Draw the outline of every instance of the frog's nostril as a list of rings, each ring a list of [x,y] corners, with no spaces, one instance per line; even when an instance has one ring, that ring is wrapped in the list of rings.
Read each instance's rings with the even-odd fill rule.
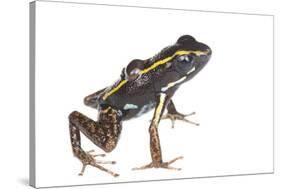
[[[209,57],[212,53],[212,51],[209,47],[207,50],[207,54]]]

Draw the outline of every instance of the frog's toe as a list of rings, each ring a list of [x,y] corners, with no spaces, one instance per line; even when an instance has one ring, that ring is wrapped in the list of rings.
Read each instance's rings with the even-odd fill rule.
[[[82,157],[79,158],[82,163],[82,168],[79,174],[79,176],[83,176],[84,172],[85,172],[85,168],[89,165],[90,165],[99,169],[110,174],[115,177],[119,176],[119,174],[115,173],[108,169],[100,165],[101,164],[116,164],[116,161],[106,161],[96,160],[95,157],[100,156],[104,157],[106,155],[104,154],[91,154],[95,151],[94,150],[90,150],[92,151],[84,152]]]
[[[195,114],[195,112],[194,112],[187,114],[183,114],[176,112],[178,113],[168,113],[164,115],[163,115],[161,119],[170,119],[172,123],[172,128],[174,128],[175,122],[176,120],[180,120],[194,125],[197,126],[199,126],[199,123],[194,122],[187,119],[185,118],[187,117]]]
[[[178,160],[183,159],[183,156],[181,156],[176,158],[175,158],[167,162],[152,162],[146,165],[139,167],[134,168],[131,170],[141,170],[151,168],[163,168],[171,170],[175,170],[179,171],[182,169],[180,168],[171,167],[170,164],[171,164]]]
[[[132,170],[141,170],[151,168],[154,166],[152,165],[154,164],[150,163],[145,165],[144,166],[132,168]]]
[[[105,155],[107,154],[94,154],[95,150],[92,150],[85,152],[90,155],[94,158],[98,156],[103,157],[107,156]]]

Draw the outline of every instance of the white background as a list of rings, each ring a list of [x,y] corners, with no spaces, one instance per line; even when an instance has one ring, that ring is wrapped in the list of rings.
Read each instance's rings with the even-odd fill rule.
[[[59,3],[37,2],[36,17],[36,142],[36,186],[50,186],[149,180],[241,174],[273,172],[273,142],[272,98],[273,94],[272,75],[273,66],[272,61],[272,16],[258,16],[162,10]],[[181,155],[186,158],[173,164],[184,169],[179,172],[157,170],[131,171],[132,167],[150,163],[148,126],[153,112],[140,118],[123,123],[123,130],[117,148],[106,157],[119,162],[112,167],[122,175],[115,179],[101,172],[88,167],[83,178],[76,176],[82,165],[73,158],[69,139],[68,114],[74,110],[79,110],[96,120],[97,112],[84,106],[83,97],[94,92],[113,82],[119,77],[122,68],[135,58],[145,59],[152,56],[166,46],[175,42],[182,34],[190,34],[209,45],[213,50],[213,56],[209,64],[198,76],[181,87],[173,98],[179,111],[191,112],[196,110],[199,114],[190,118],[199,121],[201,125],[199,128],[178,121],[174,130],[170,128],[170,121],[161,122],[159,129],[164,161]],[[89,143],[84,150],[99,149],[94,145]]]
[[[2,133],[1,143],[3,147],[1,154],[3,166],[1,163],[1,181],[3,184],[3,188],[12,187],[22,188],[26,187],[28,175],[28,113],[28,35],[28,23],[27,19],[28,7],[27,2],[15,3],[6,4],[5,11],[1,12],[1,18],[10,18],[0,23],[4,23],[4,34],[1,33],[1,41],[4,41],[5,46],[1,50],[1,59],[3,55],[3,59],[0,64],[6,66],[1,70],[5,71],[1,75],[1,86],[3,86],[1,100],[2,107],[1,111],[2,119]],[[277,186],[279,174],[279,165],[277,161],[276,175],[270,175],[238,177],[203,179],[188,180],[173,182],[163,182],[143,183],[107,186],[98,186],[103,188],[118,187],[141,187],[152,186],[156,187],[171,186],[201,188],[209,187],[224,188],[236,188],[248,186],[259,188],[273,188]],[[238,3],[236,1],[227,5],[219,3],[205,4],[201,2],[183,3],[164,3],[160,4],[156,2],[144,3],[135,3],[141,5],[180,7],[195,9],[220,10],[246,12],[257,12],[278,13],[274,6],[275,5],[268,2],[255,4],[255,8],[250,2],[245,4],[245,2]],[[182,128],[178,126],[172,133]],[[200,118],[197,114],[196,119],[201,118],[202,113],[200,111]],[[203,71],[207,73],[207,68]],[[278,132],[278,127],[275,132]]]

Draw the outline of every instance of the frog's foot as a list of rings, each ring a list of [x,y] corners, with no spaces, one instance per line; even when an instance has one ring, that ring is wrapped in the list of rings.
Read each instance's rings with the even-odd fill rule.
[[[195,112],[193,112],[189,114],[182,114],[177,112],[173,113],[169,113],[169,111],[167,114],[163,115],[161,119],[170,119],[172,123],[172,128],[174,128],[175,122],[177,120],[185,121],[186,122],[192,124],[196,126],[199,126],[199,123],[194,122],[187,119],[185,118],[187,117],[195,114]]]
[[[152,162],[146,165],[139,167],[134,168],[131,170],[141,170],[151,168],[163,168],[173,170],[177,170],[177,171],[181,170],[181,168],[177,168],[169,166],[171,164],[180,159],[184,159],[183,158],[182,156],[175,158],[167,162]]]
[[[90,165],[99,169],[106,172],[115,177],[119,176],[119,174],[115,173],[108,169],[100,165],[101,164],[114,164],[117,162],[113,161],[104,161],[96,160],[95,157],[99,156],[103,157],[106,155],[104,154],[93,154],[91,153],[95,151],[93,150],[86,152],[82,152],[80,156],[78,157],[82,163],[82,169],[80,173],[79,172],[79,176],[82,176],[84,174],[86,166],[89,165]]]

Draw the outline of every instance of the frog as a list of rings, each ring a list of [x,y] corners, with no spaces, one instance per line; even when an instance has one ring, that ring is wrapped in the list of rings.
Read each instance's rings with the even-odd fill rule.
[[[181,170],[172,166],[170,165],[184,156],[180,156],[168,161],[163,161],[158,128],[161,119],[170,119],[173,127],[176,120],[181,120],[196,125],[200,124],[188,120],[187,117],[196,113],[185,114],[178,112],[172,99],[175,93],[179,88],[183,84],[190,80],[202,70],[210,60],[212,53],[211,48],[207,45],[198,41],[191,35],[183,35],[177,39],[176,43],[166,47],[158,53],[150,58],[146,59],[135,59],[129,62],[127,66],[123,68],[117,81],[111,85],[89,95],[84,98],[85,105],[98,110],[98,117],[96,121],[78,111],[74,111],[69,114],[69,126],[71,145],[74,156],[80,160],[82,164],[82,168],[79,175],[83,175],[86,167],[89,165],[101,170],[115,177],[119,176],[119,174],[103,166],[102,164],[115,164],[117,161],[102,161],[95,158],[99,156],[104,157],[106,154],[95,154],[94,150],[86,151],[81,147],[81,139],[80,132],[84,135],[98,147],[102,149],[104,152],[109,153],[114,150],[119,140],[122,129],[122,123],[127,120],[138,117],[154,109],[153,116],[148,129],[149,135],[151,162],[142,166],[133,168],[133,170],[140,170],[152,168],[161,168],[173,170]],[[163,113],[167,110],[166,114]]]

